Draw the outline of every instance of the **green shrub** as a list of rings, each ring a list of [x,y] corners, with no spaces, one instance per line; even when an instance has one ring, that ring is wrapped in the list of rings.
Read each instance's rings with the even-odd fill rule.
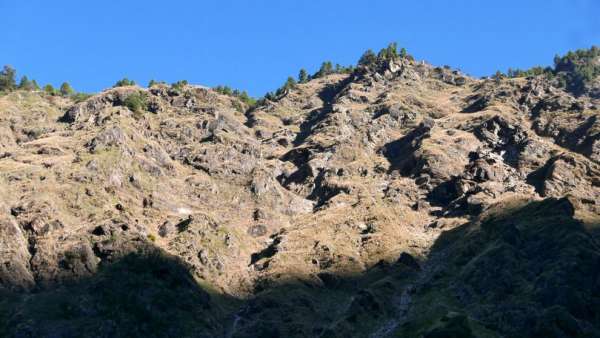
[[[188,85],[188,81],[186,80],[179,80],[181,81],[174,82],[171,86],[172,89],[178,92],[180,92],[182,91],[184,87]]]
[[[234,94],[234,96],[236,96],[243,102],[249,106],[250,108],[254,106],[255,106],[256,102],[257,102],[256,99],[248,95],[249,94],[245,91],[243,91],[237,95]]]
[[[221,94],[235,97],[244,103],[250,108],[254,107],[258,101],[256,99],[248,95],[247,91],[241,91],[237,89],[233,89],[228,86],[218,85],[212,89]],[[243,111],[242,107],[236,106],[237,111]]]
[[[145,93],[137,92],[128,96],[123,102],[125,106],[135,113],[140,113],[146,110],[147,110],[147,99]]]
[[[77,103],[87,100],[88,98],[92,96],[91,94],[78,92],[72,95],[71,98]]]

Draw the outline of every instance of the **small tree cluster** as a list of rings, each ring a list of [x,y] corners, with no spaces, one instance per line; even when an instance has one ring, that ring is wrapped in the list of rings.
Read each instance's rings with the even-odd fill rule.
[[[265,96],[266,99],[270,100],[274,100],[281,96],[282,95],[288,92],[292,89],[296,87],[297,83],[295,79],[292,76],[288,77],[284,84],[274,92],[268,92]]]
[[[39,86],[35,80],[29,80],[27,76],[22,76],[18,86],[17,88],[21,90],[29,91],[33,91],[40,90]]]
[[[387,62],[401,58],[407,58],[412,60],[414,58],[408,54],[406,49],[402,48],[398,52],[398,46],[396,42],[390,43],[387,47],[382,49],[376,54],[369,48],[360,58],[358,62],[358,66],[371,66],[379,64],[383,62]]]
[[[128,86],[132,86],[136,85],[135,81],[129,79],[125,77],[122,79],[117,81],[113,86],[113,88],[120,87]]]
[[[248,94],[245,90],[241,91],[237,89],[232,89],[231,87],[227,86],[220,85],[213,88],[213,90],[222,94],[235,97],[239,99],[249,107],[253,107],[256,103],[256,99],[255,99],[248,95]]]
[[[166,82],[164,81],[157,81],[153,79],[152,78],[149,82],[147,87],[150,88],[156,85],[166,85]]]
[[[347,67],[337,64],[333,65],[331,61],[324,61],[321,65],[318,71],[313,75],[308,77],[306,81],[313,79],[320,78],[332,74],[338,74],[351,73],[354,69],[353,65]]]
[[[525,70],[509,68],[507,72],[507,76],[511,78],[526,77],[536,76],[543,75],[552,75],[554,70],[550,67],[546,67],[536,66],[529,69]]]
[[[171,88],[176,91],[179,92],[181,92],[182,91],[184,87],[188,85],[188,81],[186,80],[180,80],[171,84]]]
[[[4,66],[0,73],[0,92],[8,92],[16,90],[31,91],[39,91],[40,87],[36,80],[30,80],[26,75],[22,76],[18,84],[16,81],[16,70],[10,66]],[[60,89],[56,89],[50,84],[48,84],[43,87],[43,92],[52,96],[57,96],[70,97],[77,101],[90,96],[88,94],[78,93],[74,90],[68,82],[63,82],[59,88]]]
[[[81,93],[76,92],[68,82],[63,82],[58,89],[54,88],[51,84],[44,85],[43,91],[47,94],[53,96],[57,96],[70,97],[74,99],[75,101],[79,101],[83,99],[83,97],[89,97],[89,94]]]
[[[567,90],[578,95],[583,94],[586,90],[588,86],[596,77],[600,76],[600,47],[594,46],[589,49],[582,49],[574,51],[569,51],[566,55],[562,56],[556,55],[554,58],[554,68],[537,66],[531,68],[527,70],[513,69],[509,68],[507,76],[513,78],[517,77],[544,76],[556,79],[556,83]]]
[[[594,46],[589,49],[581,49],[569,52],[565,55],[561,57],[557,55],[554,59],[554,72],[559,78],[559,83],[568,90],[577,94],[581,94],[585,92],[588,86],[596,77],[600,76],[600,47]]]

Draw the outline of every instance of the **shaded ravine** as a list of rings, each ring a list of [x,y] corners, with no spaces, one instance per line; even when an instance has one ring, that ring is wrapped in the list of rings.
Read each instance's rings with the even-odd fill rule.
[[[445,257],[445,252],[439,252],[426,260],[422,265],[418,275],[413,282],[406,286],[399,295],[392,296],[394,300],[393,304],[394,306],[393,312],[395,313],[395,317],[382,324],[383,325],[369,336],[372,338],[382,338],[390,336],[399,326],[406,322],[408,315],[413,304],[413,299],[412,295],[426,283],[431,280],[432,276],[436,271],[437,266],[442,262]]]

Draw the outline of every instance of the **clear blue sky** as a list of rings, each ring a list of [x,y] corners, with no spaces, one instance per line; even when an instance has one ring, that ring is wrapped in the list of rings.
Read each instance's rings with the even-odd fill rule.
[[[0,64],[8,64],[42,84],[69,81],[77,90],[94,92],[109,87],[118,79],[126,76],[145,86],[150,78],[172,82],[184,78],[192,83],[214,86],[220,83],[247,90],[256,97],[279,86],[289,74],[295,76],[303,66],[313,73],[324,59],[346,65],[354,63],[367,48],[378,49],[393,41],[404,47],[417,58],[439,65],[449,64],[477,77],[512,67],[526,68],[537,64],[550,65],[555,54],[600,44],[600,1],[586,0],[410,1],[345,0],[229,1],[184,1],[92,0],[84,1],[0,0]]]

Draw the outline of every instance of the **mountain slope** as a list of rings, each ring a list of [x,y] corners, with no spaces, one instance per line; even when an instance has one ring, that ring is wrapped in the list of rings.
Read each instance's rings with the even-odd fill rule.
[[[286,89],[279,96],[251,108],[237,98],[202,87],[156,85],[148,89],[133,86],[110,89],[77,104],[63,98],[19,91],[0,97],[0,251],[0,290],[5,296],[0,304],[0,333],[9,336],[228,336],[365,336],[488,337],[505,336],[598,336],[600,263],[597,228],[600,224],[600,99],[593,88],[577,97],[542,75],[525,78],[473,79],[459,72],[398,56],[359,66],[352,73],[327,75]]]

